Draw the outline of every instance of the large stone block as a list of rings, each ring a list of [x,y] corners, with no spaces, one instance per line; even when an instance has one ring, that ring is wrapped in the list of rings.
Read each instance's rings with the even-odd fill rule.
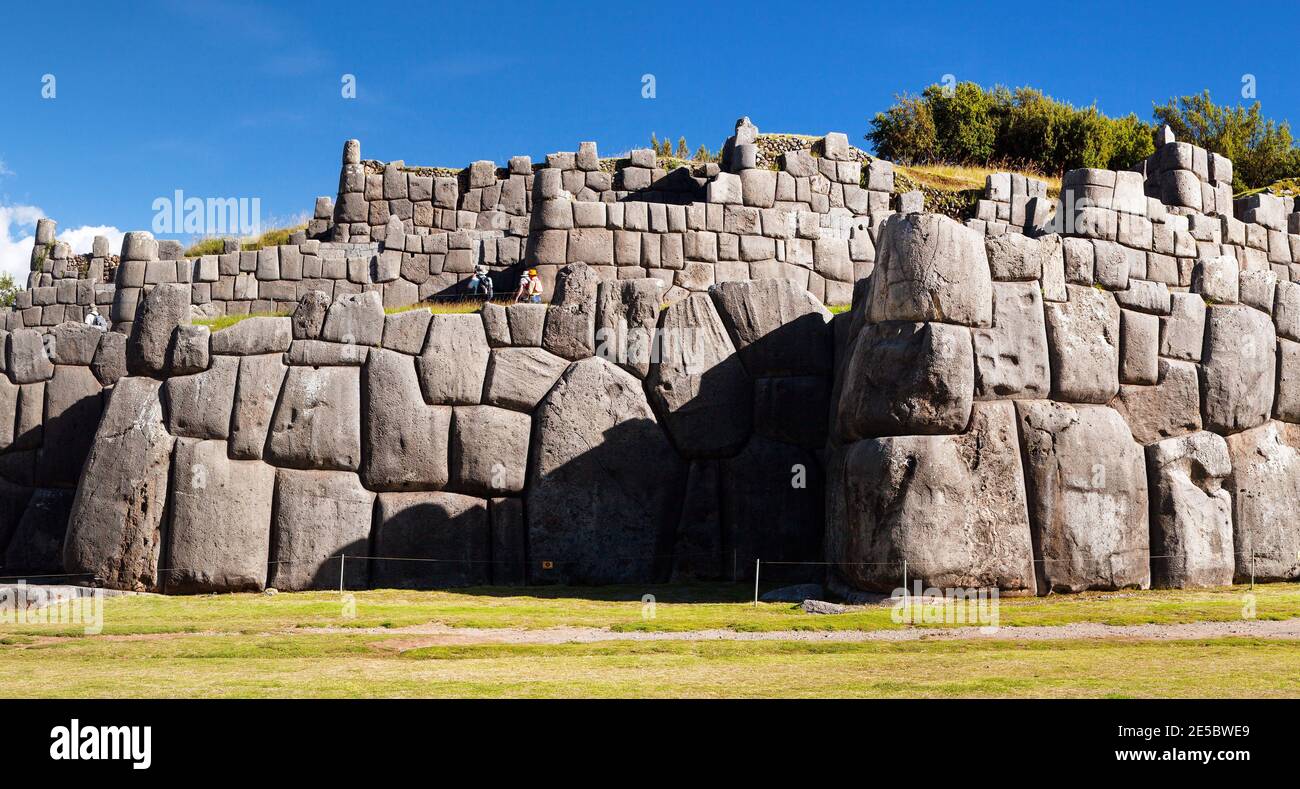
[[[1272,322],[1267,314],[1246,306],[1215,306],[1208,309],[1201,373],[1202,414],[1205,428],[1224,435],[1262,425],[1271,415],[1275,390],[1276,341]]]
[[[167,379],[163,387],[163,400],[166,411],[168,429],[173,435],[203,439],[227,439],[230,434],[231,415],[235,400],[235,393],[240,366],[240,359],[228,356],[219,356],[214,358],[209,369],[201,373]]]
[[[529,415],[488,405],[458,407],[454,409],[451,427],[450,450],[451,487],[457,491],[487,496],[520,493],[524,488],[532,421]]]
[[[167,567],[162,571],[164,591],[174,594],[257,591],[265,588],[268,568],[272,510],[276,469],[260,461],[230,460],[225,442],[179,438],[176,443],[168,504],[170,520],[167,536]]]
[[[945,216],[933,214],[901,214],[890,218],[881,230],[869,304],[869,318],[873,321],[937,321],[977,327],[988,327],[992,320],[991,276],[983,236]]]
[[[18,574],[14,581],[26,574],[58,574],[62,569],[62,558],[73,492],[65,489],[39,488],[33,491],[25,509],[16,524],[7,546],[0,556],[7,574]]]
[[[542,347],[557,355],[570,360],[577,360],[591,356],[595,350],[595,327],[598,278],[594,269],[582,263],[574,263],[561,270],[557,276],[555,291],[550,308],[546,313],[545,326],[542,337]]]
[[[280,353],[289,350],[292,340],[292,319],[288,317],[257,316],[244,319],[227,328],[219,330],[211,335],[210,346],[212,354],[240,356]]]
[[[532,443],[526,499],[530,553],[530,580],[575,583],[644,583],[667,575],[655,562],[671,541],[679,513],[685,468],[659,427],[636,378],[602,359],[592,358],[573,363],[538,407]]]
[[[188,284],[158,284],[152,288],[138,307],[127,343],[127,365],[132,374],[158,376],[166,369],[167,355],[173,331],[177,326],[191,323],[191,297]]]
[[[262,459],[274,411],[287,370],[282,353],[240,357],[234,401],[230,416],[229,451],[234,459]]]
[[[761,377],[754,382],[754,433],[770,439],[814,450],[821,450],[826,444],[828,420],[820,417],[830,412],[830,381],[824,376]]]
[[[1020,398],[1045,398],[1050,390],[1049,358],[1042,297],[1038,284],[1033,282],[994,282],[992,286],[994,306],[992,327],[971,330],[974,352],[975,397],[979,399]]]
[[[292,468],[355,471],[359,469],[361,457],[359,369],[352,367],[328,367],[316,368],[293,366],[288,371],[278,403],[273,414],[267,446],[268,459],[276,465]]]
[[[841,478],[832,477],[828,484],[841,484],[846,509],[843,518],[828,518],[828,561],[833,562],[839,577],[853,587],[888,592],[904,584],[903,561],[907,562],[906,579],[920,581],[927,587],[995,587],[1007,591],[1034,592],[1036,587],[1032,547],[1014,406],[1010,402],[976,403],[969,431],[954,436],[906,436],[858,441],[848,448]]]
[[[1067,285],[1068,301],[1045,304],[1045,312],[1053,397],[1067,402],[1090,403],[1106,403],[1117,393],[1119,386],[1120,309],[1109,292],[1086,286]]]
[[[1147,479],[1143,450],[1131,437],[1129,429],[1117,412],[1105,406],[1073,405],[1040,400],[1017,402],[1030,522],[1034,539],[1039,591],[1081,591],[1092,589],[1148,588],[1150,583]]]
[[[494,348],[490,357],[485,378],[483,403],[530,413],[556,382],[570,363],[541,348],[534,347]]]
[[[384,316],[382,298],[379,292],[373,290],[344,296],[330,306],[320,335],[326,340],[348,344],[375,346],[381,344],[384,327]],[[475,314],[474,319],[479,320]]]
[[[128,377],[118,381],[111,393],[85,465],[70,516],[64,551],[64,572],[97,575],[108,588],[132,590],[156,590],[160,584],[157,576],[172,449],[175,440],[165,429],[158,381],[142,377]]]
[[[722,457],[737,452],[748,439],[752,422],[751,382],[707,293],[695,293],[668,307],[660,319],[660,345],[658,358],[650,367],[646,382],[647,396],[678,451],[687,458]]]
[[[761,577],[773,582],[821,581],[825,570],[816,564],[823,559],[824,515],[824,487],[821,464],[809,450],[754,435],[739,454],[720,462],[724,562],[729,557],[737,568],[737,579],[752,579],[756,559],[772,562],[792,562],[797,564],[763,566]]]
[[[845,442],[886,435],[917,435],[963,432],[970,419],[974,388],[974,366],[970,330],[965,327],[939,323],[908,323],[888,322],[865,327],[854,345],[844,376],[838,409],[838,431],[840,440]]]
[[[1153,385],[1122,384],[1119,393],[1110,405],[1119,412],[1128,424],[1135,440],[1145,445],[1158,441],[1163,438],[1176,437],[1201,430],[1200,401],[1198,371],[1193,363],[1160,358],[1158,366],[1157,383]]]
[[[392,557],[371,559],[370,575],[372,588],[440,588],[486,585],[491,579],[491,540],[487,501],[481,499],[448,492],[391,492],[378,494],[373,539],[375,557]]]
[[[723,282],[711,290],[716,308],[738,351],[745,368],[752,377],[784,375],[812,375],[827,374],[831,368],[830,312],[806,291],[786,278]]]
[[[272,525],[271,558],[268,585],[282,591],[340,588],[339,571],[343,570],[344,588],[355,589],[367,588],[369,579],[369,559],[340,560],[340,556],[368,557],[372,554],[369,545],[375,494],[363,487],[357,475],[347,472],[307,471],[281,469],[276,472],[275,505]]]
[[[6,344],[7,370],[12,381],[17,384],[29,384],[47,380],[54,374],[54,364],[50,359],[41,335],[32,329],[16,328],[7,336]]]
[[[1257,427],[1226,436],[1232,471],[1226,485],[1233,503],[1233,542],[1236,559],[1235,578],[1236,582],[1294,580],[1300,577],[1300,524],[1295,516],[1300,510],[1300,426],[1271,421]]]
[[[472,405],[481,402],[490,350],[481,318],[476,314],[432,315],[423,352],[416,360],[416,367],[426,402],[437,405]]]
[[[1145,448],[1151,489],[1151,552],[1152,586],[1158,588],[1193,588],[1231,585],[1235,568],[1231,496],[1222,486],[1231,469],[1228,447],[1223,438],[1211,432],[1199,432],[1180,437],[1166,439]]]
[[[449,406],[427,405],[423,398],[414,360],[405,354],[384,349],[372,349],[365,367],[364,376],[363,450],[361,476],[368,488],[379,490],[434,490],[443,488],[449,480],[448,457],[448,438],[452,414]]]
[[[53,377],[44,387],[44,414],[43,427],[44,439],[38,455],[36,482],[43,487],[75,487],[80,482],[83,465],[89,453],[103,410],[101,386],[88,366],[56,365]]]
[[[656,328],[664,293],[664,284],[660,280],[647,278],[607,281],[599,284],[596,308],[595,354],[626,369],[641,378],[647,375],[656,350]]]

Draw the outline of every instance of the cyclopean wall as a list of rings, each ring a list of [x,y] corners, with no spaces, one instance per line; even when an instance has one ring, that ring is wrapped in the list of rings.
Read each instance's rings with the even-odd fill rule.
[[[1294,204],[1266,194],[1236,201],[1237,217],[1223,213],[1231,162],[1166,136],[1141,173],[1081,169],[1065,173],[1062,198],[1049,212],[1007,174],[991,175],[978,217],[964,225],[936,215],[902,214],[885,222],[873,275],[857,283],[853,311],[836,317],[837,369],[828,457],[827,551],[834,582],[844,587],[891,590],[907,576],[931,587],[988,586],[1030,593],[1126,588],[1215,586],[1248,580],[1292,580],[1300,573],[1300,343],[1300,238]]]
[[[307,294],[290,317],[251,317],[216,333],[192,324],[188,285],[163,283],[149,290],[122,349],[127,374],[115,380],[98,424],[83,436],[88,454],[73,490],[60,490],[68,530],[37,544],[20,522],[4,571],[82,573],[115,588],[187,593],[261,589],[338,588],[342,566],[347,586],[424,587],[529,583],[597,583],[742,578],[756,557],[804,561],[821,555],[823,490],[817,451],[825,442],[824,422],[791,418],[807,407],[824,414],[831,364],[829,313],[805,292],[780,279],[728,283],[663,308],[663,284],[651,278],[602,283],[589,266],[574,263],[562,270],[554,304],[487,305],[481,314],[433,314],[421,308],[386,315],[374,291],[331,301],[322,293]],[[21,329],[10,337],[23,346],[36,333]],[[90,331],[103,342],[121,334]]]
[[[1061,203],[1038,202],[1046,188],[991,175],[985,198],[997,206],[965,224],[915,211],[882,211],[880,191],[858,186],[867,195],[864,217],[837,205],[852,184],[830,179],[861,152],[842,153],[834,134],[810,147],[763,153],[745,122],[704,184],[705,203],[681,205],[685,230],[674,230],[674,204],[552,197],[574,217],[604,205],[612,245],[620,229],[610,227],[610,206],[622,206],[623,233],[718,250],[713,286],[691,288],[642,264],[556,266],[553,304],[485,307],[480,315],[383,314],[427,294],[419,279],[430,237],[474,260],[506,231],[410,227],[395,213],[383,225],[383,241],[302,239],[274,249],[184,260],[175,245],[131,234],[118,260],[102,249],[79,261],[39,227],[29,303],[7,315],[0,402],[0,574],[83,573],[115,587],[183,591],[750,578],[754,561],[832,562],[830,580],[846,590],[891,590],[904,576],[927,584],[996,586],[1010,592],[1205,585],[1300,576],[1300,234],[1293,203],[1264,194],[1235,202],[1233,217],[1219,212],[1224,166],[1200,184],[1214,191],[1214,213],[1161,199],[1181,168],[1070,171]],[[829,320],[814,288],[818,245],[808,268],[789,256],[802,232],[846,243],[854,282],[854,309]],[[65,299],[89,288],[100,301],[110,293],[117,331],[45,321],[77,319],[89,306]],[[214,333],[190,323],[198,315],[291,311],[292,317],[255,317]],[[576,233],[530,215],[526,243],[563,235],[566,262]],[[1198,151],[1166,140],[1152,161],[1186,163],[1198,178]],[[771,209],[750,163],[782,159]],[[647,204],[647,229],[627,230],[632,203]],[[775,204],[793,178],[796,207]],[[820,577],[809,565],[783,576],[791,580]],[[561,156],[554,171],[591,173]],[[691,211],[703,211],[704,230],[691,229]],[[792,222],[793,238],[764,233]],[[721,212],[722,230],[708,230],[710,212]],[[662,234],[648,228],[663,206]]]

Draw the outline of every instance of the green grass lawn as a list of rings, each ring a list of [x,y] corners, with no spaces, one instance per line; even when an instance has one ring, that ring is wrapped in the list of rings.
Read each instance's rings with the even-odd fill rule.
[[[401,649],[398,636],[332,635],[241,636],[230,634],[115,641],[92,639],[0,647],[0,697],[649,697],[1227,697],[1300,696],[1300,651],[1293,642],[1238,639],[1163,642],[1131,641],[832,643],[780,642],[622,642],[591,644],[438,646]]]
[[[548,644],[456,643],[456,637],[398,630],[415,625],[492,628],[598,627],[618,632],[722,629],[749,631],[897,629],[886,606],[831,616],[809,615],[790,604],[751,604],[752,588],[738,583],[700,586],[494,589],[435,592],[385,590],[354,592],[348,605],[337,592],[110,598],[105,602],[103,636],[86,636],[78,626],[0,624],[0,697],[164,696],[185,697],[270,696],[745,697],[910,696],[1300,696],[1300,649],[1295,641],[1237,638],[1170,641],[1111,639],[864,642],[675,640]],[[1209,591],[1157,591],[1001,599],[1000,617],[1003,627],[1075,623],[1158,624],[1240,620],[1250,589],[1236,587]],[[1300,584],[1272,584],[1254,589],[1255,616],[1264,619],[1300,618]],[[654,618],[643,617],[642,594],[656,595]]]
[[[837,615],[811,615],[788,603],[752,603],[752,587],[745,584],[707,584],[690,586],[484,588],[452,592],[391,590],[354,591],[355,615],[345,619],[338,592],[177,596],[142,595],[108,598],[105,602],[103,633],[110,635],[215,632],[274,632],[309,627],[393,628],[437,622],[452,627],[506,627],[530,629],[567,626],[609,628],[618,632],[726,629],[742,632],[897,629],[889,607],[879,606]],[[1241,620],[1249,588],[1239,586],[1212,590],[1164,590],[1001,598],[999,614],[1001,626],[1056,625],[1083,622],[1119,625]],[[1300,584],[1260,584],[1253,592],[1256,619],[1300,618]],[[80,626],[0,624],[0,638],[9,635],[80,635]],[[655,596],[654,618],[644,617],[642,598],[647,593]]]

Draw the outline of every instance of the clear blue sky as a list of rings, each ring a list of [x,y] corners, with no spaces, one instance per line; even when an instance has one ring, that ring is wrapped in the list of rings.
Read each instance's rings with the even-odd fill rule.
[[[947,74],[985,84],[1032,85],[1076,104],[1095,102],[1108,114],[1136,113],[1149,119],[1152,101],[1209,88],[1220,103],[1239,99],[1243,74],[1253,74],[1266,114],[1300,120],[1300,87],[1294,53],[1300,30],[1295,3],[1258,2],[1240,10],[1210,2],[1032,4],[813,2],[709,4],[668,2],[460,3],[155,1],[128,3],[23,2],[6,5],[9,35],[0,53],[0,200],[9,241],[30,233],[19,207],[36,207],[69,229],[87,225],[148,229],[154,199],[179,189],[198,197],[261,197],[264,217],[283,218],[310,211],[315,194],[335,194],[342,141],[357,136],[364,157],[460,167],[472,160],[575,149],[580,140],[595,139],[605,154],[642,146],[652,132],[717,148],[742,114],[766,131],[845,132],[860,145],[871,115],[888,106],[895,92],[917,91]],[[340,78],[356,74],[358,98],[342,100]],[[657,98],[643,100],[641,76],[655,74]],[[56,75],[56,99],[40,98],[44,74]]]

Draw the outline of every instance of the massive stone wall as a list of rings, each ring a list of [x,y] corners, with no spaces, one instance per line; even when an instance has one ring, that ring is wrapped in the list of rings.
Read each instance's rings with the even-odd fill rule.
[[[532,163],[449,171],[364,161],[349,142],[337,202],[322,198],[307,232],[283,246],[184,259],[178,245],[132,232],[115,258],[103,243],[81,258],[55,241],[52,222],[39,226],[31,276],[0,337],[0,575],[75,573],[118,588],[187,592],[387,586],[684,581],[751,578],[754,561],[826,562],[839,589],[891,590],[906,578],[935,586],[993,586],[1020,594],[1154,586],[1189,587],[1300,578],[1300,231],[1293,202],[1263,194],[1229,203],[1230,162],[1168,138],[1138,170],[1066,172],[1059,200],[1038,180],[995,173],[974,217],[964,222],[922,212],[918,192],[891,201],[892,167],[849,146],[843,135],[766,140],[743,118],[717,164],[662,172],[650,151],[600,160],[593,145]],[[542,269],[550,304],[491,304],[466,315],[392,309],[461,291],[477,263],[496,271],[506,291],[523,264]],[[776,564],[769,580],[821,578],[820,564]],[[113,331],[101,332],[78,323],[92,305],[111,305]],[[212,333],[195,317],[265,313]],[[833,318],[822,304],[853,300],[852,309]]]
[[[664,285],[653,278],[601,282],[592,267],[574,263],[561,270],[553,304],[486,305],[480,313],[436,314],[421,308],[387,314],[374,291],[331,299],[321,292],[306,294],[289,317],[251,317],[216,333],[194,324],[189,285],[169,282],[150,288],[127,335],[66,323],[55,328],[51,363],[35,330],[19,328],[8,336],[10,381],[0,384],[0,423],[10,417],[23,433],[4,453],[6,573],[72,573],[115,587],[180,593],[338,587],[342,567],[346,585],[426,588],[483,584],[648,582],[743,577],[756,556],[804,561],[821,555],[823,490],[817,451],[825,442],[824,421],[790,418],[805,406],[824,414],[832,361],[828,311],[784,278],[730,283],[664,307]]]
[[[1283,231],[1300,217],[1280,198],[1262,195],[1235,202],[1235,218],[1224,195],[1231,162],[1167,138],[1142,172],[1082,170],[1065,173],[1060,200],[1046,211],[1031,180],[1018,186],[1008,173],[991,176],[977,217],[964,225],[932,214],[896,215],[883,226],[876,268],[857,287],[853,312],[836,317],[839,348],[829,456],[827,557],[837,582],[854,588],[893,589],[909,576],[934,586],[993,586],[1023,592],[1222,585],[1238,581],[1300,578],[1300,523],[1293,515],[1300,507],[1296,305],[1300,303],[1300,237]]]

